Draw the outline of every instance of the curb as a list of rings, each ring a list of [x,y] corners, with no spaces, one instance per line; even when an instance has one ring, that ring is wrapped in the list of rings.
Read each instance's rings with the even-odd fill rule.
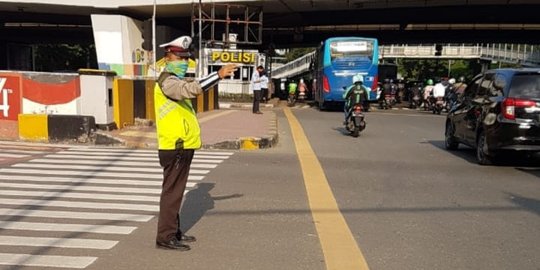
[[[222,109],[250,109],[254,106],[252,104],[246,103],[230,103],[220,102],[219,104],[219,108]],[[260,104],[261,109],[262,108],[273,108],[275,107],[274,104],[267,104],[264,103]]]

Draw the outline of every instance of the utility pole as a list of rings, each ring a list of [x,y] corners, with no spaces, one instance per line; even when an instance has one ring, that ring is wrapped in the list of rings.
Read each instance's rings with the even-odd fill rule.
[[[152,42],[153,50],[152,48],[153,53],[152,55],[153,59],[154,79],[157,80],[157,75],[158,71],[157,70],[157,66],[156,61],[157,63],[156,54],[156,12],[157,0],[154,0],[153,2],[153,6],[152,25]]]

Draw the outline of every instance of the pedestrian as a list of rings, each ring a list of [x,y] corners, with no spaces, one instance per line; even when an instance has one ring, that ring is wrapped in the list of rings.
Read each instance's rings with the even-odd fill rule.
[[[189,36],[183,36],[159,46],[165,49],[165,69],[160,75],[154,87],[154,97],[157,133],[159,149],[158,154],[160,164],[163,168],[164,176],[160,201],[160,208],[157,229],[156,244],[157,248],[171,249],[183,251],[191,249],[186,243],[196,241],[195,237],[184,235],[180,229],[180,218],[179,213],[195,149],[201,148],[200,128],[191,100],[209,89],[221,79],[232,75],[236,69],[236,65],[232,64],[226,65],[217,71],[199,80],[184,77],[188,67],[188,59],[196,57],[190,48],[192,40]]]
[[[262,113],[259,109],[259,105],[261,98],[262,94],[261,91],[261,81],[260,77],[264,70],[263,66],[258,66],[254,71],[251,78],[251,83],[253,91],[253,108],[252,112],[255,114],[262,114]]]
[[[267,103],[268,97],[268,86],[269,80],[266,74],[266,71],[263,71],[261,77],[260,75],[261,86],[262,96],[262,100],[265,102],[263,103]]]

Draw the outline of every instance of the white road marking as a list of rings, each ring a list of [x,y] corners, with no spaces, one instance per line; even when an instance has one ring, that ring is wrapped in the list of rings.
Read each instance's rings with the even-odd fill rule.
[[[98,257],[63,256],[43,255],[21,254],[4,253],[0,253],[0,265],[12,265],[34,267],[46,267],[69,268],[84,269],[93,263]]]
[[[161,173],[164,171],[160,168],[148,168],[126,167],[107,166],[75,165],[69,165],[65,164],[61,165],[50,164],[32,163],[23,163],[17,164],[11,166],[17,168],[35,168],[48,169],[46,170],[53,169],[69,169],[76,170],[99,171],[112,171],[125,172],[123,171],[132,172],[157,173]]]
[[[128,214],[108,213],[84,212],[60,211],[39,210],[23,209],[12,209],[0,208],[0,216],[14,216],[37,217],[53,218],[68,219],[76,219],[99,220],[129,221],[142,222],[146,222],[153,218],[153,215]]]
[[[14,205],[23,206],[32,205],[44,207],[56,207],[73,208],[96,209],[104,209],[125,210],[140,211],[155,212],[159,212],[159,205],[139,204],[127,204],[113,203],[91,202],[66,201],[54,200],[27,199],[0,199],[0,205]],[[188,192],[187,190],[185,194]]]
[[[158,163],[139,162],[121,161],[113,161],[109,162],[101,161],[83,160],[62,159],[35,159],[28,161],[31,163],[36,163],[59,164],[72,164],[83,165],[106,166],[133,166],[153,168],[159,168],[161,172],[162,169]],[[215,164],[191,164],[191,168],[215,168],[218,166]]]
[[[115,187],[86,186],[68,185],[60,185],[38,184],[14,183],[4,183],[0,182],[0,187],[8,188],[29,189],[37,189],[58,190],[81,191],[96,191],[100,192],[121,193],[130,193],[153,194],[161,194],[161,189],[153,188],[137,188]],[[187,183],[187,187],[193,187],[196,185],[193,183]]]
[[[111,185],[129,185],[152,186],[162,186],[162,179],[144,180],[129,180],[121,179],[99,178],[88,178],[60,177],[40,176],[18,175],[4,175],[0,175],[0,180],[13,180],[40,182],[51,182],[74,183],[104,184]],[[204,179],[204,176],[188,175],[188,181],[199,181]],[[24,173],[24,170],[18,170],[21,172],[10,172],[13,173]]]
[[[30,155],[20,154],[14,154],[4,153],[0,153],[0,157],[11,158],[21,158],[29,156]]]
[[[15,190],[0,190],[0,195],[7,196],[39,197],[64,198],[92,199],[99,200],[111,200],[134,201],[159,202],[159,196],[152,196],[130,195],[118,195],[106,194],[84,193],[80,193],[68,191],[61,191],[57,192],[51,191],[37,191],[21,190],[23,191]]]
[[[126,235],[131,233],[137,228],[132,226],[99,225],[87,224],[72,224],[50,223],[29,222],[7,221],[0,221],[0,229],[17,230],[40,231],[70,232],[82,232],[86,233],[109,234],[119,234]]]
[[[21,246],[37,246],[69,248],[94,249],[110,249],[116,245],[119,242],[117,241],[90,239],[64,238],[56,238],[34,237],[12,236],[4,236],[0,235],[0,245]]]
[[[163,176],[160,174],[154,174],[132,173],[115,173],[96,171],[78,171],[58,170],[54,171],[52,170],[26,169],[20,169],[4,168],[0,169],[0,173],[4,172],[5,173],[33,174],[42,175],[53,175],[74,176],[83,178],[86,177],[119,177],[132,178],[155,179],[162,180]]]

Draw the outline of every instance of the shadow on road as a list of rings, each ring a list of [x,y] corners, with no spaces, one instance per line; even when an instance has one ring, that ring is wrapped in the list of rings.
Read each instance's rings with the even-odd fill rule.
[[[515,167],[515,169],[520,171],[529,173],[536,176],[540,176],[540,154],[533,155],[527,156],[523,154],[510,152],[501,153],[501,154],[497,159],[496,166],[509,167]],[[445,141],[436,140],[434,141],[429,141],[429,143],[436,147],[440,149],[463,159],[471,163],[477,163],[476,156],[476,150],[472,148],[460,144],[458,150],[450,151],[445,149]]]
[[[181,225],[181,229],[184,233],[188,231],[204,216],[207,211],[214,208],[214,201],[219,200],[223,200],[242,197],[244,194],[235,194],[219,196],[211,196],[210,192],[214,187],[216,183],[199,183],[196,189],[189,191],[185,196],[185,200],[182,206],[180,214]]]
[[[527,209],[527,210],[536,214],[540,216],[540,200],[524,197],[520,196],[510,193],[505,193],[510,197],[509,199],[512,203],[516,204],[523,208]]]

